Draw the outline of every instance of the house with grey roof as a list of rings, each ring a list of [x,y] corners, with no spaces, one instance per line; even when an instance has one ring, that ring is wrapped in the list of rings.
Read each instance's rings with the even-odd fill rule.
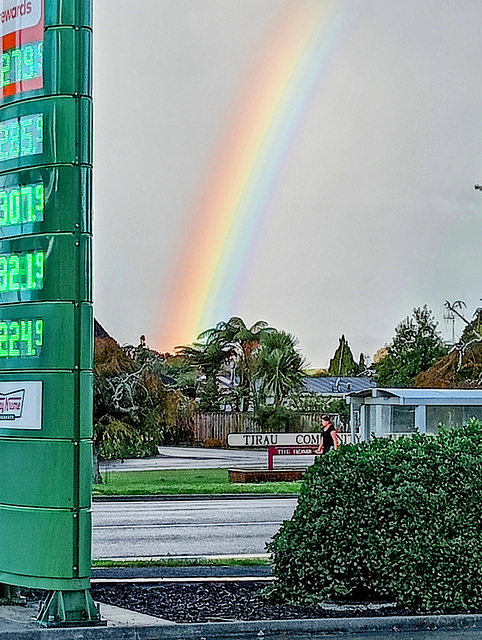
[[[371,389],[377,386],[375,381],[371,378],[358,376],[338,376],[336,377],[304,377],[303,382],[304,390],[308,392],[319,394],[325,396],[343,397],[350,393],[360,392]]]
[[[373,388],[351,393],[345,397],[350,407],[350,426],[352,437],[352,442],[367,441],[372,437],[397,437],[413,434],[416,430],[420,433],[436,434],[441,424],[449,428],[463,425],[472,417],[482,419],[482,389],[431,389],[409,388]]]

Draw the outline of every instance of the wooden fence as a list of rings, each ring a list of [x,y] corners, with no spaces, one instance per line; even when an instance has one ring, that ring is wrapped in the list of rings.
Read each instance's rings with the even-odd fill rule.
[[[228,433],[254,433],[259,431],[251,413],[229,412],[231,413],[224,413],[194,414],[192,417],[192,423],[193,437],[195,441],[203,443],[215,440],[222,444],[226,444]],[[307,414],[300,414],[300,432],[321,431],[321,416],[324,414]],[[338,415],[331,415],[332,420],[339,431],[343,431]]]

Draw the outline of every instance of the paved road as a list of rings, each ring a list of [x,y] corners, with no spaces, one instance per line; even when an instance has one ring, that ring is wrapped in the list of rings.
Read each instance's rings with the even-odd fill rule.
[[[407,631],[397,632],[389,631],[385,633],[366,633],[349,635],[350,640],[394,640],[395,637],[398,640],[482,640],[482,631],[466,630],[458,630],[454,631]],[[307,636],[306,640],[313,638],[313,635]],[[298,640],[304,640],[302,637]],[[341,638],[346,637],[344,634]]]
[[[127,471],[150,470],[183,469],[228,468],[235,467],[246,468],[267,467],[267,450],[215,449],[208,449],[192,447],[159,447],[159,455],[153,458],[143,459],[110,460],[101,462],[101,471]],[[275,467],[301,467],[313,464],[314,456],[275,456]]]
[[[283,521],[291,517],[297,502],[296,498],[256,499],[237,498],[233,499],[213,500],[190,500],[143,502],[139,501],[125,502],[95,502],[93,506],[93,558],[127,558],[131,557],[260,554],[266,553],[265,545],[279,528]]]

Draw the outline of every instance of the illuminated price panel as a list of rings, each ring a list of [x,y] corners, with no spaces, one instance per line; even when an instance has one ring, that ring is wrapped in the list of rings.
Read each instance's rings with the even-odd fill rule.
[[[43,114],[37,113],[4,121],[0,123],[0,163],[9,160],[43,153]]]
[[[83,164],[90,168],[92,160],[92,146],[88,137],[77,139],[77,120],[81,118],[90,120],[92,116],[91,104],[87,99],[61,96],[51,100],[41,99],[29,100],[0,107],[0,175],[12,171],[17,171],[21,169],[46,167],[53,168],[58,165],[69,165],[80,168]]]
[[[30,223],[43,221],[44,217],[45,199],[45,189],[42,183],[30,184],[22,186],[18,185],[0,190],[0,228],[5,227],[29,224]]]
[[[37,42],[32,44],[27,44],[7,51],[2,54],[1,65],[1,84],[2,88],[20,84],[32,79],[43,77],[43,42]]]
[[[91,200],[81,196],[91,184],[91,172],[89,168],[63,165],[55,167],[37,167],[14,172],[0,173],[0,240],[16,236],[58,232],[83,233],[92,233],[91,217],[86,213]]]
[[[82,303],[78,308],[70,303],[61,302],[48,304],[29,302],[2,306],[0,320],[0,369],[2,373],[22,370],[53,371],[57,370],[72,371],[79,362],[79,354],[73,336],[86,329],[90,335],[93,311],[91,305]],[[80,364],[82,369],[92,369],[92,349],[84,349],[80,355]]]
[[[39,358],[43,344],[44,326],[44,320],[40,318],[22,319],[7,321],[0,321],[0,360],[10,358]]]
[[[29,291],[43,288],[44,280],[45,251],[35,251],[34,252],[22,254],[0,255],[0,294],[5,292],[24,291]]]
[[[15,96],[30,91],[41,89],[44,84],[44,0],[0,0],[0,20],[1,52],[0,97]]]
[[[8,304],[28,302],[92,302],[91,273],[91,253],[92,245],[90,236],[83,235],[77,240],[73,234],[63,233],[55,235],[45,234],[37,236],[16,237],[9,240],[0,240],[0,304]]]

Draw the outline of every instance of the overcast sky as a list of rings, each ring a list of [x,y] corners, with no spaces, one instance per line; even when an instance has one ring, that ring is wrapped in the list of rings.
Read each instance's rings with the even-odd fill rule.
[[[223,171],[223,150],[237,125],[236,106],[257,112],[256,93],[250,94],[250,79],[270,58],[274,73],[283,72],[283,46],[289,39],[280,27],[290,11],[301,20],[310,15],[320,26],[311,69],[286,70],[286,83],[298,73],[299,88],[310,87],[298,112],[292,95],[279,128],[290,135],[277,163],[269,198],[254,212],[255,226],[238,229],[227,260],[219,262],[218,287],[194,292],[206,297],[199,331],[237,314],[250,324],[260,319],[296,335],[312,367],[326,367],[343,332],[357,357],[361,351],[371,356],[393,337],[394,327],[416,307],[426,304],[434,311],[447,338],[451,328],[443,322],[443,301],[464,299],[472,312],[482,296],[482,195],[473,185],[482,181],[482,37],[482,3],[478,0],[142,0],[94,1],[95,182],[95,314],[99,320],[118,341],[136,343],[142,333],[153,348],[173,348],[181,338],[165,328],[190,302],[180,299],[179,275],[197,246],[209,246],[209,232],[200,227],[199,201]],[[268,179],[269,159],[257,169],[258,185]],[[234,218],[236,213],[221,206],[217,215]],[[182,336],[187,343],[197,336]]]

